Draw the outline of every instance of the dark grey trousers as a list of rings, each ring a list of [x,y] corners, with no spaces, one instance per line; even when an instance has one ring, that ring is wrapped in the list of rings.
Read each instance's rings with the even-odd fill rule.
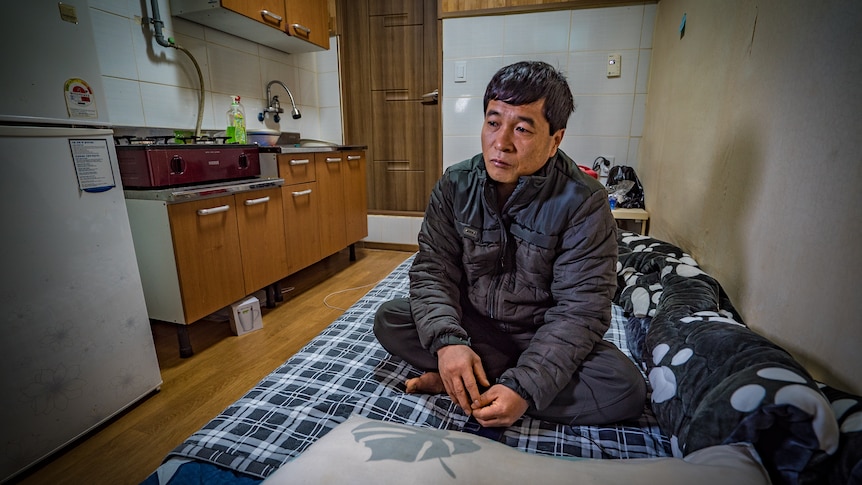
[[[598,342],[569,382],[547,408],[538,411],[532,403],[526,414],[536,418],[569,425],[598,425],[614,423],[640,417],[644,410],[646,391],[646,385],[642,375],[633,362],[611,343],[603,340]],[[406,297],[383,303],[375,316],[374,331],[383,348],[423,371],[437,371],[437,357],[421,346],[410,308],[410,302]],[[532,332],[515,333],[500,331],[490,320],[464,317],[461,324],[471,339],[471,346],[481,359],[486,373],[493,384],[506,369],[516,366],[519,355],[525,350],[533,336]]]

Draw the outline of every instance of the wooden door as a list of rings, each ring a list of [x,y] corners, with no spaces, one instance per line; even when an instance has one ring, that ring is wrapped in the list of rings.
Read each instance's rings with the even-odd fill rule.
[[[341,46],[343,83],[345,138],[346,143],[368,145],[367,158],[369,213],[423,212],[434,184],[441,174],[440,135],[440,110],[436,99],[422,96],[439,89],[439,58],[437,0],[343,0],[338,3],[339,26],[344,39]]]
[[[243,274],[234,195],[168,205],[168,213],[186,322],[191,323],[222,308],[226,302],[233,302],[246,295]]]
[[[237,209],[237,225],[239,230],[245,288],[245,293],[250,294],[287,276],[288,270],[284,226],[284,220],[281,187],[242,193],[234,195]]]

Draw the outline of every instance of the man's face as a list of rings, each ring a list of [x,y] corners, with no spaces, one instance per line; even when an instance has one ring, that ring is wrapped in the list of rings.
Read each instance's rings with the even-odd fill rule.
[[[489,101],[485,115],[481,138],[485,167],[491,178],[501,184],[516,184],[519,177],[532,174],[539,170],[556,151],[563,137],[564,128],[549,136],[549,124],[543,113],[544,98],[533,103],[517,106],[496,100]]]

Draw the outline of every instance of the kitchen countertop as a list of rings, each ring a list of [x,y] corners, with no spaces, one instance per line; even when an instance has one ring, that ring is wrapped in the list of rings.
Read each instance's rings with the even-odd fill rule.
[[[124,189],[125,199],[154,200],[160,200],[169,204],[210,198],[244,192],[282,186],[284,182],[284,178],[272,177],[260,177],[256,178],[219,182],[215,183],[156,189]]]
[[[292,146],[283,145],[279,146],[263,146],[259,147],[259,153],[275,153],[279,154],[302,153],[329,152],[336,151],[364,150],[367,149],[367,145],[333,145],[311,146]]]

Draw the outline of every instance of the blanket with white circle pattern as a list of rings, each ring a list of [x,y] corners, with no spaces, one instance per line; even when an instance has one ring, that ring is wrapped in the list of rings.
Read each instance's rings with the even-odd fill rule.
[[[635,233],[619,232],[618,292],[614,300],[625,310],[628,321],[626,330],[629,347],[647,375],[651,389],[651,406],[665,434],[670,436],[674,454],[682,456],[709,446],[737,442],[750,442],[755,446],[775,483],[862,483],[862,399],[820,384],[785,350],[747,327],[719,283],[703,271],[692,257],[672,244]]]

